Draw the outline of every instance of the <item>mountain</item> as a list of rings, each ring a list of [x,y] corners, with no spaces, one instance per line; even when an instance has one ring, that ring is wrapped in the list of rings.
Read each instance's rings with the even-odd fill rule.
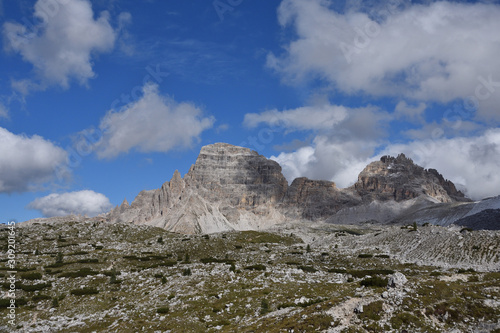
[[[371,221],[381,223],[388,223],[401,219],[401,224],[408,214],[431,208],[466,204],[470,202],[454,185],[433,169],[426,170],[402,154],[396,157],[384,156],[378,161],[370,163],[360,174],[356,183],[351,187],[344,189],[337,188],[334,182],[297,177],[289,186],[282,173],[280,165],[250,149],[223,143],[215,143],[202,148],[196,162],[182,179],[178,171],[157,190],[142,191],[130,205],[125,201],[105,216],[106,221],[154,225],[170,231],[189,234],[198,233],[208,233],[227,230],[254,230],[263,229],[282,222],[297,220],[350,224]],[[454,219],[463,217],[468,211]],[[434,224],[443,224],[436,220]]]
[[[287,192],[288,184],[282,173],[279,164],[247,148],[239,147],[223,143],[203,146],[196,162],[183,179],[177,170],[170,181],[165,183],[158,190],[142,191],[129,206],[125,203],[111,211],[106,218],[112,222],[131,222],[135,224],[146,224],[158,226],[174,232],[187,233],[207,233],[225,230],[242,230],[263,228],[284,220],[285,216],[277,210],[277,204],[282,202]]]
[[[428,196],[440,202],[460,202],[469,201],[462,192],[457,190],[455,186],[451,181],[447,180],[434,169],[427,170],[417,165],[403,154],[401,154],[396,157],[384,156],[378,161],[370,163],[360,174],[354,187],[365,201],[383,200],[381,201],[394,200],[398,202],[424,196]]]

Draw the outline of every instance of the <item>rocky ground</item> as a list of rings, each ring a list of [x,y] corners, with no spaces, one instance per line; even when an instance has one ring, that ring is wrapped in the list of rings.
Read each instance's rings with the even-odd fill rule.
[[[367,224],[354,227],[315,223],[280,225],[266,232],[247,231],[188,236],[171,233],[157,227],[91,222],[28,224],[16,228],[17,273],[16,292],[17,303],[15,328],[8,324],[5,293],[9,290],[7,260],[3,259],[0,269],[2,288],[0,332],[350,332],[496,332],[500,332],[500,231],[469,231],[464,229],[427,226],[385,227]],[[0,230],[0,246],[2,257],[7,258],[7,228]]]

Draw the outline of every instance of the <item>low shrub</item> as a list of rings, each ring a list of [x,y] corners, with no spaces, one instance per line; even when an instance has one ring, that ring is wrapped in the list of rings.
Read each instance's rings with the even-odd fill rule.
[[[270,307],[269,303],[267,299],[262,299],[261,302],[261,312],[260,310],[261,315],[268,314],[266,313],[270,312]]]
[[[92,259],[88,258],[90,259],[83,259],[76,261],[79,263],[98,263],[98,259]]]
[[[36,295],[35,294],[32,298],[32,301],[39,302],[37,301],[43,300],[47,300],[52,299],[52,297],[48,295],[40,294]]]
[[[390,258],[390,255],[384,254],[380,254],[375,256],[377,258],[382,258],[386,259]]]
[[[112,270],[108,271],[103,271],[102,274],[104,274],[106,276],[110,277],[114,275],[121,275],[121,272],[117,270]]]
[[[10,300],[11,300],[10,298],[2,299],[4,298],[0,299],[0,309],[5,308],[6,308],[11,304]],[[17,298],[16,297],[15,302],[16,307],[20,306],[25,305],[27,304],[27,300],[24,298]]]
[[[258,265],[253,265],[244,267],[245,270],[257,270],[264,271],[266,270],[266,266],[261,264],[256,264]]]
[[[24,291],[31,292],[41,290],[52,286],[50,282],[48,283],[43,283],[32,285],[25,285],[21,284],[19,285],[20,289]],[[17,289],[17,285],[16,283],[16,287]]]
[[[361,286],[370,287],[386,287],[388,283],[388,278],[372,277],[371,278],[367,278],[359,282]]]
[[[86,295],[98,294],[99,292],[96,288],[88,287],[83,287],[85,288],[77,289],[72,289],[70,293],[77,296]]]
[[[69,277],[74,278],[81,277],[85,277],[89,275],[96,275],[100,273],[96,271],[94,271],[90,268],[81,268],[80,270],[72,272],[66,272],[59,275],[59,277]]]
[[[22,279],[31,280],[38,280],[42,278],[42,274],[38,272],[30,272],[26,273],[20,274],[20,276]]]
[[[164,307],[157,308],[156,312],[159,314],[164,314],[169,313],[170,310],[168,306]]]
[[[228,264],[230,265],[235,263],[235,260],[229,259],[219,259],[211,257],[207,257],[209,258],[203,258],[199,261],[205,264],[212,263],[221,263]]]
[[[318,271],[313,267],[311,266],[304,266],[300,265],[299,267],[298,265],[298,268],[305,272],[313,273]]]

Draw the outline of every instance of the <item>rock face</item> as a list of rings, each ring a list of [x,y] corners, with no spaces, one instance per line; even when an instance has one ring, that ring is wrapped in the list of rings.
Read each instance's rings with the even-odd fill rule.
[[[426,170],[416,165],[402,154],[395,158],[385,156],[379,161],[371,163],[359,176],[358,182],[350,188],[340,190],[333,182],[296,178],[289,187],[278,163],[268,159],[252,150],[223,143],[217,143],[203,147],[196,161],[183,179],[177,170],[170,181],[166,182],[158,190],[142,191],[129,206],[126,200],[109,213],[105,218],[111,222],[128,222],[158,226],[174,232],[187,233],[207,233],[228,230],[241,230],[265,228],[287,220],[326,220],[341,212],[369,203],[392,202],[396,205],[419,197],[431,199],[435,202],[454,202],[467,200],[461,192],[457,191],[453,183],[444,179],[436,170]],[[382,222],[387,222],[395,216],[385,214]]]
[[[265,204],[275,204],[281,201],[286,193],[288,185],[287,181],[281,172],[281,167],[277,162],[270,160],[247,148],[238,147],[223,143],[219,143],[206,146],[202,148],[195,165],[192,166],[185,178],[185,182],[191,187],[199,190],[199,194],[211,202],[225,201],[233,207],[244,208],[254,207]]]
[[[310,220],[314,220],[328,217],[334,214],[343,208],[353,206],[361,202],[360,198],[353,191],[337,189],[335,183],[328,181],[309,180],[308,178],[302,177],[294,180],[288,190],[285,200],[285,205],[289,207],[297,207],[297,213],[303,218]]]
[[[276,206],[286,195],[288,184],[282,173],[279,164],[260,155],[252,150],[223,143],[216,143],[202,148],[197,160],[183,179],[177,170],[172,179],[157,190],[141,192],[129,207],[123,204],[109,213],[108,220],[115,222],[127,221],[137,224],[145,223],[165,228],[171,231],[185,233],[202,233],[236,229],[240,230],[264,227],[275,221],[283,220],[284,216],[276,210]]]
[[[354,188],[365,201],[382,200],[394,200],[398,202],[415,198],[425,195],[429,196],[441,202],[448,203],[456,201],[469,201],[462,192],[458,191],[452,182],[443,178],[443,176],[433,169],[427,170],[413,163],[411,159],[407,158],[403,153],[396,157],[384,156],[378,161],[370,163],[360,174]]]

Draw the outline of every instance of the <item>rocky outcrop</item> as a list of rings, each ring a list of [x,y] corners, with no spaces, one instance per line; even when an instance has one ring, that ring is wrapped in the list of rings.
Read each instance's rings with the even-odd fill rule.
[[[281,166],[276,162],[268,159],[252,150],[223,143],[217,143],[202,148],[195,164],[191,168],[185,178],[186,183],[190,188],[197,189],[202,197],[212,202],[224,201],[233,207],[244,208],[250,208],[265,204],[275,204],[281,201],[286,193],[288,185],[287,181],[281,172]]]
[[[397,158],[385,156],[367,166],[354,186],[346,189],[338,189],[334,182],[296,178],[289,187],[278,163],[268,159],[252,150],[223,143],[217,143],[203,147],[195,163],[184,177],[177,170],[170,181],[166,182],[158,190],[142,191],[129,206],[126,200],[107,215],[107,220],[113,222],[128,222],[158,226],[174,232],[187,233],[204,233],[228,230],[241,230],[265,228],[287,220],[306,220],[311,221],[322,220],[335,221],[338,214],[342,216],[341,220],[349,219],[350,210],[357,210],[357,221],[367,214],[373,219],[382,219],[385,223],[398,216],[401,209],[399,202],[406,202],[411,208],[419,204],[421,197],[428,204],[466,200],[463,195],[451,182],[446,180],[435,170],[425,170],[401,154]],[[393,202],[395,206],[379,215],[371,213],[381,202]],[[357,209],[365,205],[366,209]]]
[[[280,165],[249,149],[222,143],[217,143],[203,147],[196,162],[183,179],[177,170],[169,182],[164,183],[160,189],[151,191],[142,191],[128,208],[123,204],[109,213],[108,220],[114,222],[128,221],[137,224],[144,223],[161,227],[171,231],[185,233],[203,233],[237,229],[235,230],[258,229],[285,218],[276,208],[277,204],[282,201],[286,194],[288,186],[286,179],[282,174]]]
[[[304,177],[294,179],[288,190],[285,200],[285,205],[289,207],[296,207],[296,213],[303,218],[310,220],[314,220],[328,217],[334,214],[343,208],[353,206],[360,203],[360,197],[351,191],[338,189],[334,182],[326,181],[311,180]]]
[[[394,200],[398,202],[415,198],[425,195],[433,198],[441,202],[469,201],[462,192],[458,191],[453,183],[446,179],[434,169],[427,170],[413,163],[411,159],[406,157],[403,153],[396,157],[384,156],[378,161],[370,163],[360,174],[354,188],[365,201],[382,200]]]

